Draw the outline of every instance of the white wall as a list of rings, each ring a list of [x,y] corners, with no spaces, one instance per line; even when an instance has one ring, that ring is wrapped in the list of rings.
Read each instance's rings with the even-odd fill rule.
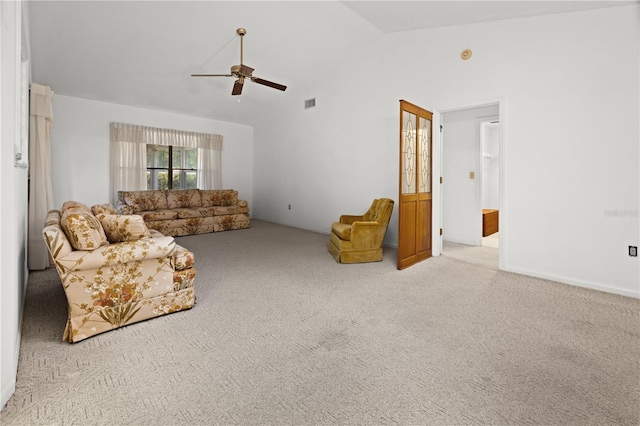
[[[442,175],[443,179],[442,190],[442,217],[443,239],[447,241],[471,245],[480,245],[482,234],[482,218],[481,214],[482,204],[481,147],[480,118],[497,117],[499,113],[498,104],[482,107],[465,109],[442,114],[442,123],[443,127],[442,138]],[[471,173],[475,174],[473,178],[469,177]]]
[[[501,225],[507,239],[501,243],[503,269],[628,295],[640,295],[638,259],[627,256],[627,246],[638,244],[639,154],[638,5],[385,35],[315,86],[291,89],[297,103],[270,110],[255,128],[255,156],[262,160],[254,166],[254,215],[258,218],[326,233],[340,214],[363,212],[374,197],[386,196],[398,200],[398,99],[402,99],[438,111],[486,103],[498,99],[503,101],[504,173],[504,199],[507,216]],[[397,242],[397,218],[394,213],[385,242]],[[317,108],[304,111],[303,100],[317,97]],[[471,60],[462,61],[459,53],[466,48],[474,50]],[[440,154],[437,143],[433,146],[437,169]],[[626,216],[611,216],[607,211],[629,212]],[[438,193],[435,194],[434,211],[439,211]]]
[[[54,121],[51,136],[52,187],[55,206],[59,209],[65,201],[72,200],[79,201],[89,205],[110,202],[109,181],[109,122],[115,122],[223,135],[222,170],[222,188],[238,190],[240,198],[248,201],[251,209],[253,202],[253,128],[249,126],[183,115],[161,111],[138,108],[54,94],[53,99]]]
[[[21,31],[22,22],[28,26],[28,15],[20,2],[2,2],[0,4],[1,27],[0,32],[0,98],[0,242],[0,307],[0,388],[1,396],[0,407],[4,407],[15,390],[21,332],[20,328],[24,305],[28,274],[26,260],[27,224],[27,168],[14,168],[14,141],[20,140],[20,124],[21,116],[19,107],[20,87],[21,46],[22,42]],[[26,158],[29,153],[23,152]],[[29,48],[27,40],[27,52]]]

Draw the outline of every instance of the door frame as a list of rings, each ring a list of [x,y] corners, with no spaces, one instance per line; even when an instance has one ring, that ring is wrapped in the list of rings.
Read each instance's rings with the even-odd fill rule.
[[[499,240],[499,256],[498,269],[504,270],[508,251],[508,241],[506,237],[508,229],[507,200],[507,194],[505,190],[505,184],[507,176],[506,170],[507,144],[507,117],[506,98],[502,97],[464,104],[446,105],[433,109],[433,127],[432,138],[433,160],[433,204],[432,208],[433,226],[432,238],[433,236],[433,256],[438,256],[442,254],[443,246],[443,239],[439,232],[443,222],[443,189],[439,181],[443,174],[443,138],[440,130],[442,122],[442,114],[462,110],[479,108],[497,104],[500,123],[499,134],[500,139],[499,144],[499,221],[500,225]]]

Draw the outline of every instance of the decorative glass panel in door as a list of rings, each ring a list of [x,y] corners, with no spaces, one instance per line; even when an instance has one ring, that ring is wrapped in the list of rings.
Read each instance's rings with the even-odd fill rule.
[[[405,111],[402,117],[402,124],[403,128],[401,137],[402,151],[401,169],[402,191],[403,194],[413,194],[417,192],[416,185],[416,173],[417,123],[417,115]]]

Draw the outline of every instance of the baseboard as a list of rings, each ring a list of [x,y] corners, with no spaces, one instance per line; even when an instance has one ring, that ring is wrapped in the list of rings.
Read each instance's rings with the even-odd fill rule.
[[[621,288],[588,281],[574,279],[566,277],[543,273],[524,269],[505,266],[501,270],[548,280],[570,285],[621,295],[624,296],[636,298],[640,298],[640,291],[636,292]]]
[[[16,341],[16,347],[14,356],[15,364],[13,369],[11,372],[12,377],[10,382],[2,389],[0,397],[0,410],[4,408],[7,403],[14,393],[16,388],[17,372],[18,363],[21,338],[21,332],[22,328],[20,326],[20,330],[17,334]],[[22,320],[20,325],[22,326]]]
[[[22,333],[24,320],[24,307],[26,303],[26,295],[28,282],[24,285],[23,298],[23,303],[20,315],[19,327],[16,336],[14,359],[15,363],[11,372],[12,375],[11,380],[7,385],[2,388],[0,395],[0,410],[2,410],[15,392],[17,379],[17,373],[18,367]],[[28,278],[28,270],[25,264],[25,273]]]
[[[11,382],[6,385],[2,390],[1,393],[0,410],[3,409],[13,394],[15,393],[16,383],[15,377],[14,377]]]
[[[471,241],[458,239],[454,238],[453,239],[449,238],[445,239],[444,238],[442,242],[459,244],[471,246],[478,246],[481,244],[479,244],[475,241]]]

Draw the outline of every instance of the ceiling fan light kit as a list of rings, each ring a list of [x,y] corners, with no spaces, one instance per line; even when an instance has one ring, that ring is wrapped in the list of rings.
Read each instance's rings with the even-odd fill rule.
[[[242,92],[245,79],[249,79],[252,82],[283,91],[286,91],[287,86],[259,78],[252,75],[254,69],[243,64],[243,38],[247,32],[245,28],[239,28],[235,31],[240,37],[240,65],[233,65],[230,70],[230,74],[191,74],[192,77],[235,77],[236,79],[232,91],[233,96],[240,95]]]

